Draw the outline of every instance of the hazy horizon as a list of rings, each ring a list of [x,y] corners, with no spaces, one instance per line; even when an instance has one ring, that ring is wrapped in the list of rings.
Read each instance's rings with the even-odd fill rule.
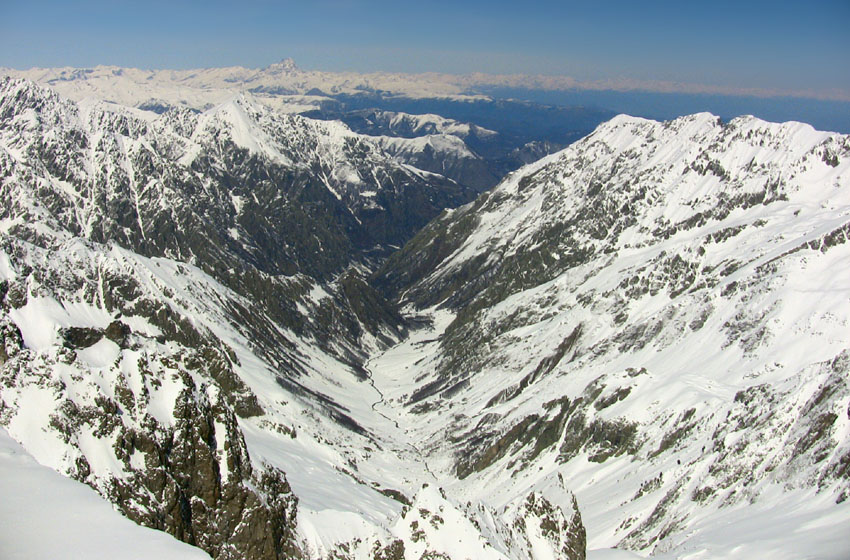
[[[110,65],[151,69],[185,69],[239,66],[258,69],[290,56],[306,70],[369,72],[518,74],[572,78],[583,88],[608,83],[647,90],[734,95],[748,92],[850,100],[850,69],[842,60],[850,51],[850,4],[837,0],[821,0],[803,5],[791,2],[750,2],[745,5],[725,1],[708,6],[663,2],[636,4],[617,0],[598,7],[594,3],[537,1],[523,4],[473,1],[457,5],[440,0],[426,5],[409,5],[376,0],[322,0],[311,4],[254,0],[238,4],[223,2],[108,2],[97,0],[65,3],[54,0],[28,3],[0,2],[0,66],[16,68]]]

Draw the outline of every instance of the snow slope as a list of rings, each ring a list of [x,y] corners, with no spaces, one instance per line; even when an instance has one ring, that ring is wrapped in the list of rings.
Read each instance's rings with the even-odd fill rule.
[[[850,139],[798,123],[772,124],[746,116],[723,124],[713,115],[699,114],[662,124],[620,115],[571,147],[524,168],[472,204],[435,221],[390,260],[378,278],[386,290],[435,317],[433,330],[388,352],[374,365],[382,392],[397,407],[437,476],[458,477],[449,492],[498,505],[552,473],[560,474],[577,495],[591,549],[614,547],[669,557],[741,557],[761,547],[793,556],[795,551],[826,558],[844,558],[849,552],[847,510],[850,431],[848,372],[850,365]],[[736,532],[726,529],[731,519],[752,518]]]
[[[181,560],[210,558],[198,548],[180,542],[166,534],[142,527],[123,517],[92,490],[79,483],[59,475],[51,469],[41,466],[16,442],[4,430],[0,429],[0,504],[0,556],[7,560],[53,560],[57,558],[94,560],[99,558],[131,560],[153,558]]]

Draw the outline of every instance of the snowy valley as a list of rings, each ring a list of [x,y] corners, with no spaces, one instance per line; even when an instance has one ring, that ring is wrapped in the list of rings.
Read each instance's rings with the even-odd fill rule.
[[[88,485],[131,521],[176,537],[150,541],[150,555],[193,558],[200,549],[214,558],[501,558],[844,558],[850,546],[850,138],[797,123],[774,124],[746,116],[724,123],[706,113],[662,123],[620,115],[600,125],[588,137],[508,174],[490,191],[463,178],[493,172],[477,153],[498,132],[434,115],[360,113],[360,126],[298,116],[248,92],[157,112],[76,96],[74,101],[23,78],[4,78],[0,83],[0,421],[0,464],[5,480],[35,478],[76,493],[93,508],[92,497],[34,462]],[[26,501],[7,484],[0,549],[4,558],[51,557],[50,548],[26,550],[13,507]],[[149,540],[149,532],[101,509],[95,514],[133,543]],[[272,95],[275,73],[308,79],[285,65],[255,78]],[[121,102],[137,106],[143,99],[113,72]],[[157,82],[163,93],[177,89],[172,75]],[[285,94],[308,96],[310,81]],[[68,79],[67,89],[101,84]]]

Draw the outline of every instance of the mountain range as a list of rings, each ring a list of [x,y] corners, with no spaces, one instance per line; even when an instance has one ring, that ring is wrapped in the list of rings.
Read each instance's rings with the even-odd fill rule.
[[[254,101],[279,113],[300,114],[314,119],[342,121],[356,132],[379,137],[420,138],[415,142],[394,141],[391,151],[409,163],[425,170],[436,172],[479,190],[493,187],[504,174],[532,160],[557,150],[585,135],[600,123],[614,116],[612,111],[595,107],[546,105],[514,99],[496,98],[471,92],[470,84],[456,83],[456,77],[432,75],[334,73],[302,70],[290,58],[261,69],[249,69],[240,67],[158,71],[116,67],[35,69],[25,70],[0,69],[0,73],[41,83],[73,100],[97,99],[161,113],[173,107],[203,112],[230,100],[236,92],[249,94]]]
[[[0,81],[0,404],[0,424],[22,447],[3,438],[3,471],[18,477],[21,453],[95,490],[125,516],[220,558],[572,558],[647,555],[669,558],[844,557],[850,548],[850,407],[849,137],[794,123],[775,124],[744,116],[725,123],[706,112],[665,122],[597,114],[557,139],[520,137],[512,124],[494,127],[485,119],[359,106],[351,91],[318,92],[290,62],[251,77],[223,68],[197,78],[153,75],[148,89],[113,68],[50,74],[52,89],[18,77]],[[272,91],[272,76],[301,76],[293,91]],[[520,105],[452,98],[439,103],[472,104],[508,111]],[[174,91],[215,75],[221,90]],[[8,531],[1,534],[10,551],[28,549]],[[226,84],[234,78],[257,86],[238,93]]]

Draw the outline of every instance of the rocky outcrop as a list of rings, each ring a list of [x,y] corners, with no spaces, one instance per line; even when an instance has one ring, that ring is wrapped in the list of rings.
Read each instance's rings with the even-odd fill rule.
[[[553,477],[502,508],[495,508],[484,503],[471,503],[461,504],[449,498],[445,490],[429,485],[424,486],[389,529],[389,534],[379,541],[342,543],[335,554],[335,558],[361,558],[364,550],[369,550],[369,557],[385,560],[404,560],[474,558],[485,560],[531,560],[542,557],[569,560],[585,560],[586,536],[575,498],[564,486],[562,478]]]
[[[166,531],[181,540],[204,549],[217,559],[249,559],[295,558],[301,555],[295,533],[297,502],[282,472],[266,465],[253,464],[228,399],[209,371],[191,365],[187,349],[169,350],[152,341],[134,337],[132,350],[122,350],[109,339],[101,339],[96,351],[114,356],[111,365],[94,369],[72,350],[60,346],[43,353],[19,347],[3,362],[0,373],[3,401],[0,420],[27,445],[37,445],[32,436],[57,446],[39,459],[98,490],[128,517],[145,526]],[[37,392],[49,397],[50,408],[33,409],[27,398]],[[31,434],[24,426],[41,427],[42,433]],[[5,347],[17,346],[14,335],[7,338]],[[93,344],[78,349],[94,348]]]

